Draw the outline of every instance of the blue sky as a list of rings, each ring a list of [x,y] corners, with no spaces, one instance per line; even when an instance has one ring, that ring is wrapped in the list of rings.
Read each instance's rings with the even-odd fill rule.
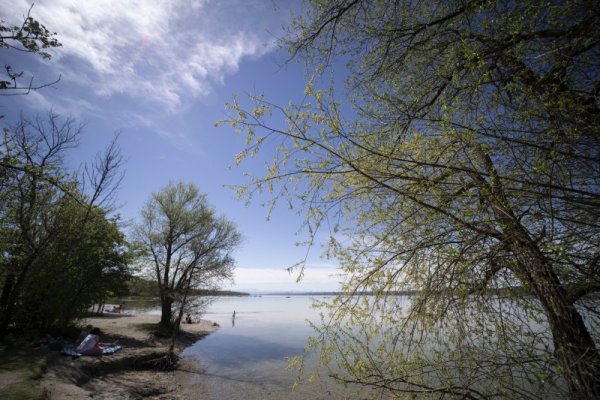
[[[237,223],[244,240],[235,255],[238,267],[233,289],[256,291],[319,291],[336,289],[335,262],[319,257],[322,250],[318,245],[310,251],[305,279],[300,285],[283,269],[303,259],[307,250],[294,244],[304,239],[300,216],[284,207],[278,207],[269,222],[259,199],[248,206],[234,198],[234,191],[225,186],[245,183],[244,172],[258,172],[270,154],[239,168],[231,168],[235,155],[243,148],[243,137],[237,135],[228,127],[214,128],[215,122],[226,117],[225,103],[235,94],[240,98],[251,93],[263,93],[270,101],[280,104],[302,100],[306,78],[304,64],[286,63],[287,51],[278,47],[277,40],[283,33],[281,28],[289,22],[291,11],[300,12],[301,6],[298,1],[270,0],[125,1],[117,0],[74,1],[70,0],[39,0],[32,9],[32,16],[56,33],[63,47],[53,50],[51,60],[3,49],[2,62],[35,78],[34,85],[61,79],[57,85],[22,96],[0,97],[0,109],[9,123],[22,112],[28,115],[47,112],[50,108],[64,116],[72,116],[86,125],[81,144],[71,155],[69,162],[75,168],[106,147],[116,133],[120,132],[119,144],[126,160],[125,175],[118,194],[119,213],[126,222],[134,221],[150,195],[171,181],[180,180],[198,185],[218,211]],[[0,0],[1,20],[15,23],[21,21],[31,4],[22,0]]]

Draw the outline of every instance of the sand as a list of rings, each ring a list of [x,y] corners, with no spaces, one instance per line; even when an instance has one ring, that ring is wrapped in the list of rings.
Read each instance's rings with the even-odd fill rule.
[[[81,321],[82,325],[90,324],[101,329],[101,342],[112,342],[117,340],[126,347],[115,354],[97,357],[86,356],[74,359],[70,357],[57,354],[49,364],[46,372],[40,381],[47,399],[80,399],[84,398],[103,399],[127,399],[184,400],[197,398],[187,385],[192,375],[202,373],[197,364],[191,360],[184,359],[175,371],[148,370],[148,361],[157,359],[167,351],[169,341],[152,336],[147,329],[149,324],[159,323],[159,315],[137,314],[106,314],[102,317],[89,318]],[[182,332],[176,344],[179,351],[219,328],[208,321],[202,320],[196,323],[181,325]]]

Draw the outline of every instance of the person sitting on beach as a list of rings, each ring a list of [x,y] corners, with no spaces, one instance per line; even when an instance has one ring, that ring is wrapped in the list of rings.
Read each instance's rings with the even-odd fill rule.
[[[78,337],[75,343],[76,346],[80,345],[83,340],[89,335],[93,328],[94,327],[90,324],[88,324],[81,332]]]
[[[83,341],[77,346],[76,351],[84,355],[101,355],[105,346],[101,345],[99,336],[101,332],[99,328],[93,328]]]
[[[120,306],[113,306],[112,312],[115,313],[121,313],[123,309],[123,305],[118,305]]]
[[[191,317],[190,314],[187,314],[186,319],[186,323],[188,324],[192,324],[193,322]]]

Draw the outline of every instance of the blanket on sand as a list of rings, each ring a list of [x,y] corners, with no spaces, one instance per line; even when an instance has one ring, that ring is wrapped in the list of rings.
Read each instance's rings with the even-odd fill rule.
[[[69,345],[62,347],[61,353],[67,355],[77,358],[83,355],[76,350],[76,346]],[[112,354],[124,348],[124,346],[122,345],[112,345],[114,346],[104,347],[102,351],[102,354],[97,354],[100,355],[107,355]]]

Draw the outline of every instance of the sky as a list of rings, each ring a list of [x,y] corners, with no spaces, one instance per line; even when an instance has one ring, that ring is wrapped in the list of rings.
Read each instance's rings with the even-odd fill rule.
[[[288,61],[288,52],[277,44],[292,14],[301,12],[302,4],[291,0],[184,0],[180,1],[110,0],[38,0],[30,11],[32,16],[54,32],[62,47],[51,50],[51,59],[7,49],[0,49],[2,65],[9,64],[26,77],[34,77],[33,86],[60,80],[55,85],[21,96],[0,96],[0,113],[5,115],[4,124],[10,123],[22,113],[26,115],[46,114],[50,109],[64,117],[74,117],[85,126],[79,147],[69,155],[68,163],[75,169],[105,149],[117,133],[125,161],[124,177],[117,195],[118,211],[126,227],[137,220],[145,202],[170,181],[184,181],[197,185],[217,211],[236,223],[244,241],[234,253],[237,265],[235,282],[226,289],[256,292],[294,291],[329,291],[338,289],[335,261],[321,258],[323,250],[319,244],[310,249],[295,244],[304,240],[305,234],[301,229],[302,216],[284,207],[278,207],[269,220],[260,198],[247,205],[234,197],[235,193],[229,186],[247,183],[246,173],[260,173],[272,154],[265,154],[248,165],[233,167],[236,154],[242,150],[244,138],[227,126],[217,128],[214,123],[227,117],[225,105],[234,95],[243,100],[249,94],[262,94],[277,105],[302,100],[307,79],[305,65]],[[0,0],[0,18],[9,23],[20,24],[32,4],[23,0]],[[307,267],[302,283],[296,283],[296,274],[285,272],[286,268],[306,257]]]

